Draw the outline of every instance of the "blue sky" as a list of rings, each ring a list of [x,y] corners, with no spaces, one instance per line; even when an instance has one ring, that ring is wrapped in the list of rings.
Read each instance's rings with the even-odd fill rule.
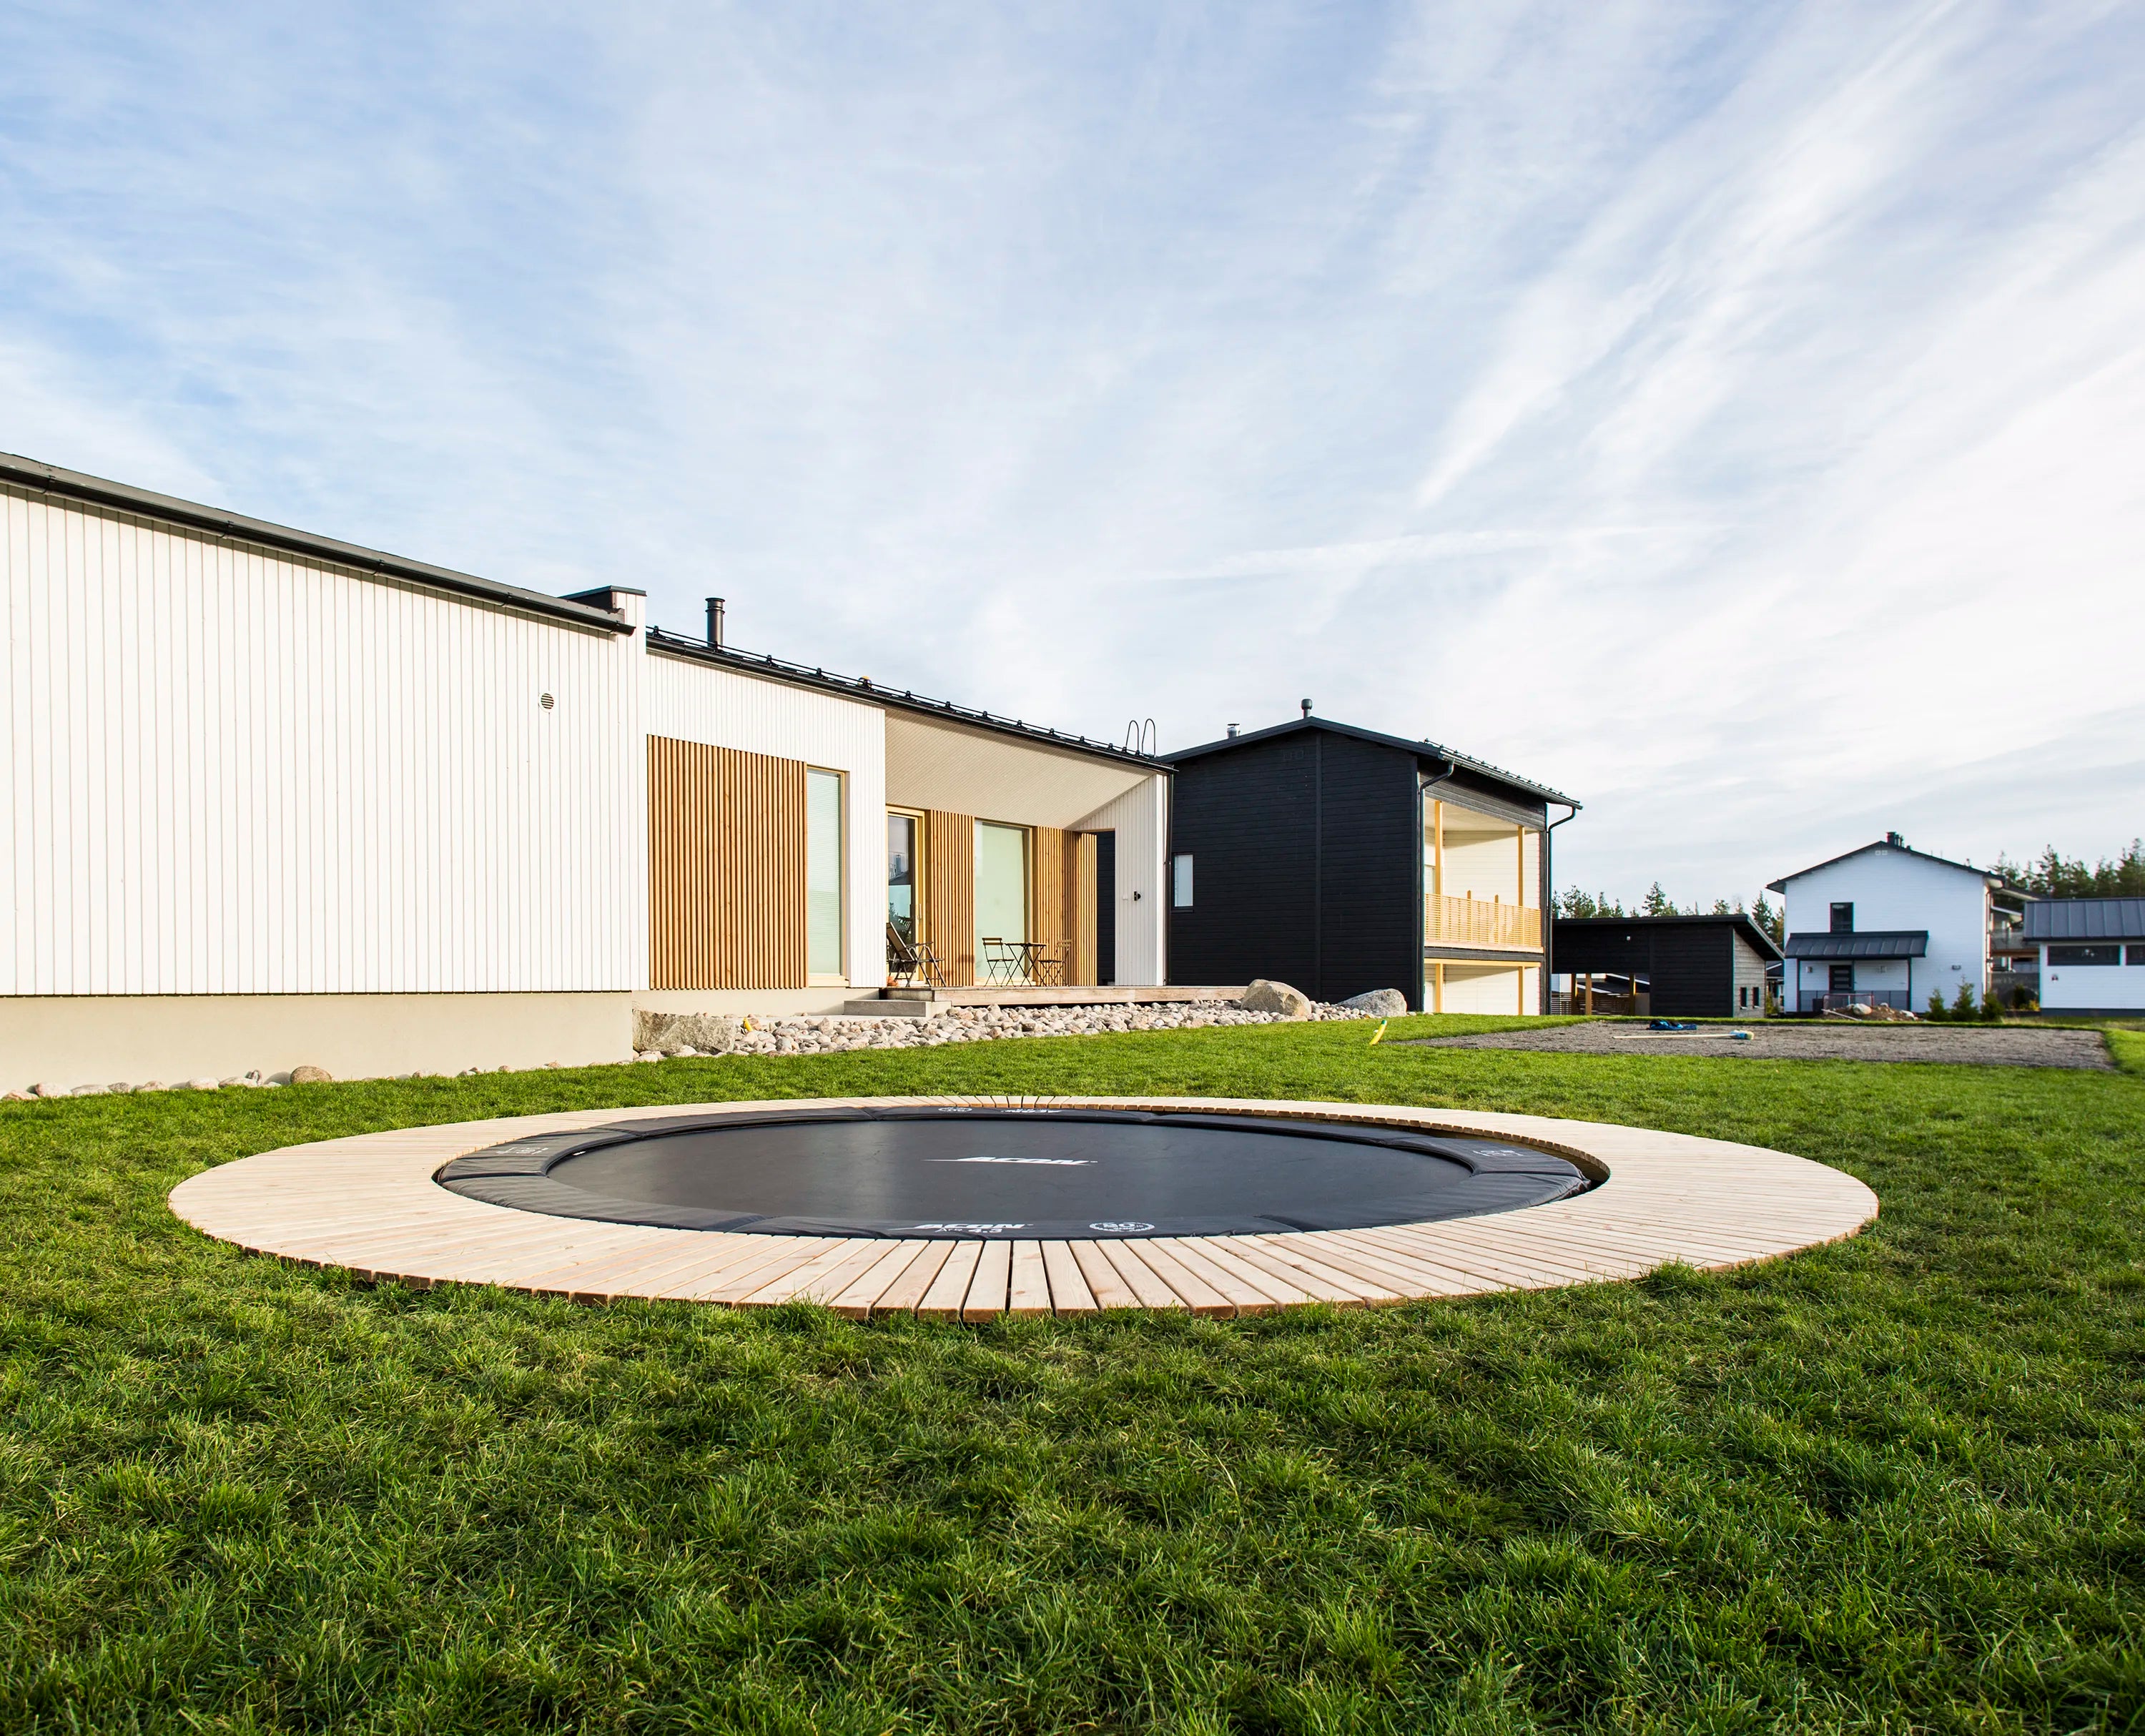
[[[1588,811],[1558,833],[1560,877],[1632,897],[1657,877],[1681,899],[1734,896],[1894,828],[1938,853],[2115,852],[2145,820],[2145,10],[2119,5],[1594,3],[1557,6],[493,7],[0,7],[0,448],[541,589],[640,584],[661,623],[691,630],[707,593],[726,594],[736,642],[1102,736],[1152,714],[1166,746],[1282,720],[1307,695],[1328,715],[1449,744],[1574,793]]]

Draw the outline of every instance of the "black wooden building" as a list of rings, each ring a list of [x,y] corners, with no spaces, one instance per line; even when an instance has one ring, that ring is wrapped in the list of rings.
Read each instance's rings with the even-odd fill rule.
[[[1578,809],[1563,794],[1441,748],[1306,715],[1297,721],[1162,755],[1173,765],[1168,955],[1172,981],[1236,984],[1262,977],[1287,981],[1321,1001],[1337,1001],[1376,988],[1397,988],[1420,1010],[1429,983],[1441,984],[1441,963],[1477,979],[1497,966],[1537,1004],[1491,1010],[1545,1011],[1550,967],[1542,911],[1552,908],[1549,808]],[[1481,908],[1440,889],[1446,816],[1455,823],[1507,838],[1515,884],[1483,898]],[[1531,923],[1532,945],[1516,943]]]
[[[1782,950],[1748,914],[1556,918],[1553,942],[1556,972],[1575,977],[1573,1011],[1585,1010],[1579,986],[1589,974],[1635,984],[1649,996],[1645,1010],[1655,1017],[1757,1017],[1764,1016],[1769,965],[1778,970]]]

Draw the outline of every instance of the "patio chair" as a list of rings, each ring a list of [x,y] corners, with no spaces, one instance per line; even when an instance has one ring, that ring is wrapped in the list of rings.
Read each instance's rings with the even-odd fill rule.
[[[890,921],[886,926],[888,977],[899,982],[919,983],[933,987],[944,987],[940,964],[934,948],[928,941],[908,941]]]

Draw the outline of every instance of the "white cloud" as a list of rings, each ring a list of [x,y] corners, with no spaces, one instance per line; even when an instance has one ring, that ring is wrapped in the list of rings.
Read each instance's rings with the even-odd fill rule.
[[[1296,703],[1456,746],[1574,791],[1589,808],[1557,838],[1567,875],[1631,894],[1657,876],[1684,898],[1737,893],[1894,824],[1956,852],[2113,848],[2145,823],[2135,709],[2145,396],[2145,141],[2135,119],[2144,25],[2132,8],[1968,4],[1767,7],[1620,0],[1616,4],[1311,12],[1287,7],[635,9],[594,28],[565,8],[318,12],[276,31],[248,12],[11,13],[0,46],[0,446],[540,586],[635,581],[680,626],[719,590],[745,643],[1102,735],[1151,713],[1172,743],[1291,714]]]

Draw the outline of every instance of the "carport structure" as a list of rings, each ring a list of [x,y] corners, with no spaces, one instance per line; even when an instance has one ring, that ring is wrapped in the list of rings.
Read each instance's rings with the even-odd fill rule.
[[[1765,1014],[1768,966],[1779,964],[1783,956],[1779,948],[1749,914],[1557,918],[1554,926],[1554,969],[1572,980],[1566,1004],[1571,1011],[1589,1012],[1585,984],[1609,975],[1646,986],[1647,1002],[1641,1009],[1657,1016],[1754,1017]]]

